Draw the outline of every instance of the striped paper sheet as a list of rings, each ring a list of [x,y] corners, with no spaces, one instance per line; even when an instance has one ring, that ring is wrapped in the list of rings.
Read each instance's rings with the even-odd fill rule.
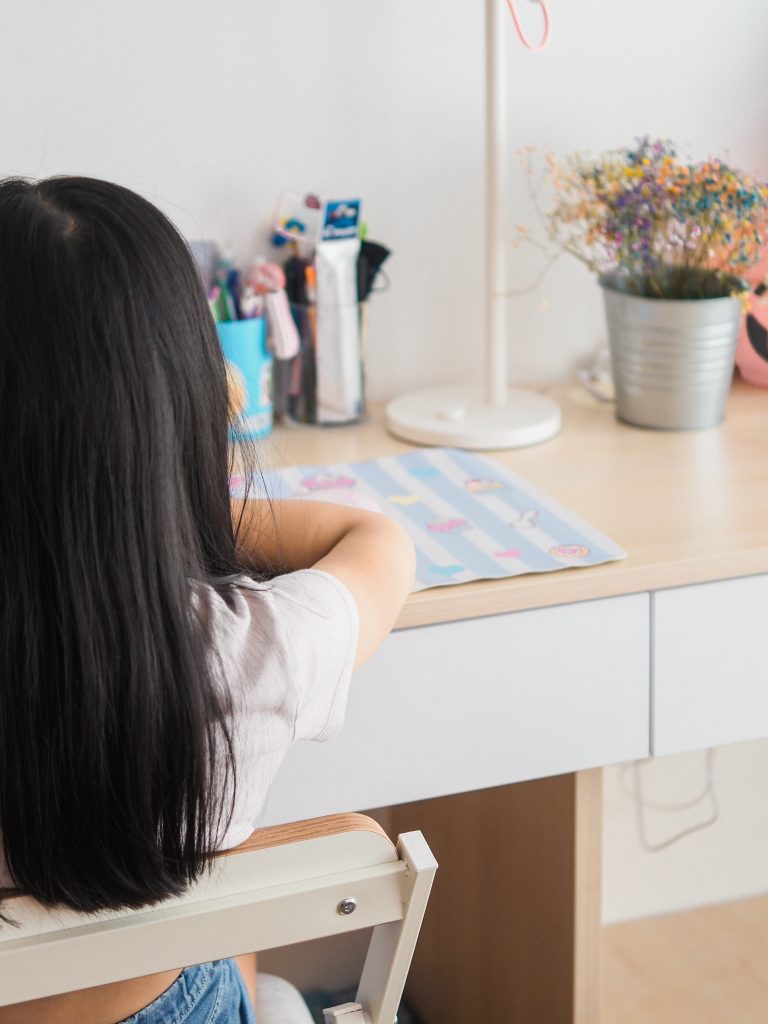
[[[268,496],[278,499],[295,497],[332,500],[376,508],[400,522],[412,537],[417,553],[417,573],[414,590],[486,579],[594,565],[627,557],[617,544],[494,459],[460,450],[438,448],[347,464],[297,466],[266,472],[249,493],[263,496],[265,484]],[[231,479],[232,496],[243,496],[246,480],[242,476]]]

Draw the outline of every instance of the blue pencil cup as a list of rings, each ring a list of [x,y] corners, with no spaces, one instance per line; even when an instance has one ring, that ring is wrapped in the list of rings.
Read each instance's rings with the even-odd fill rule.
[[[218,322],[217,327],[226,364],[231,420],[230,436],[232,440],[263,438],[271,432],[273,420],[272,381],[273,358],[267,347],[266,318],[256,317],[250,319]]]

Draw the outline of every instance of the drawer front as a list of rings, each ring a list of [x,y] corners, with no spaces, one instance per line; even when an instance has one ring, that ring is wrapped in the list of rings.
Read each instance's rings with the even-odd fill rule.
[[[327,743],[300,743],[291,750],[271,792],[265,824],[346,810],[391,805],[562,773],[648,755],[649,749],[649,596],[642,594],[405,630],[395,633],[354,677],[345,726],[339,735]]]
[[[654,647],[652,752],[659,755],[768,736],[768,576],[760,575],[658,592],[653,599]]]

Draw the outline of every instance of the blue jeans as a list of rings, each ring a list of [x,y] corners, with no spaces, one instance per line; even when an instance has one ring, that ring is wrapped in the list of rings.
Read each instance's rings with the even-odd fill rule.
[[[151,1004],[125,1020],[122,1024],[255,1024],[255,1019],[249,996],[236,963],[232,960],[227,959],[186,968],[175,982]]]

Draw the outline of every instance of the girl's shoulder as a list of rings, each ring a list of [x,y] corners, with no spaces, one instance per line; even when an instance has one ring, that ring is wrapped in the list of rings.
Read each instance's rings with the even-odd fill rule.
[[[272,708],[291,715],[295,738],[326,739],[340,727],[356,653],[359,627],[358,609],[351,593],[339,579],[323,570],[305,569],[261,582],[246,576],[228,577],[194,589],[207,622],[209,638],[218,670],[238,706],[263,713]]]
[[[194,583],[194,593],[205,601],[223,604],[235,614],[260,612],[266,615],[270,609],[277,615],[291,620],[335,617],[340,616],[342,620],[352,619],[356,624],[359,618],[356,602],[346,585],[334,575],[325,571],[309,568],[281,575],[265,580],[257,580],[244,574],[216,578],[209,583]]]

